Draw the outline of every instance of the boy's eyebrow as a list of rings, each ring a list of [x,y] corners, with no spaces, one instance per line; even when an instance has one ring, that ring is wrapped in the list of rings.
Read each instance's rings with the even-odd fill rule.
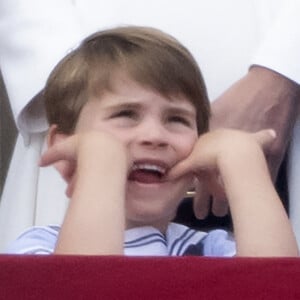
[[[168,112],[173,114],[177,114],[184,115],[188,117],[195,118],[196,116],[196,112],[197,111],[193,110],[183,107],[170,107],[169,109],[168,107]]]
[[[196,117],[196,112],[194,109],[190,109],[186,107],[182,106],[169,106],[171,107],[167,107],[166,110],[169,114],[176,114],[183,115],[187,117],[194,118]],[[125,102],[113,104],[108,104],[106,108],[106,109],[110,111],[117,110],[122,109],[120,110],[127,109],[139,109],[143,106],[142,105],[141,103],[137,101],[138,102]]]
[[[111,104],[107,105],[106,109],[110,110],[123,109],[136,109],[141,107],[141,104],[137,102],[124,102],[126,103],[121,103]]]

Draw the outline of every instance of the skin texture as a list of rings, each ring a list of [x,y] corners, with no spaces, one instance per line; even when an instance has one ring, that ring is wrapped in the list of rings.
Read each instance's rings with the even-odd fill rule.
[[[211,129],[226,128],[238,129],[250,132],[254,132],[268,128],[273,128],[276,132],[277,136],[273,143],[264,149],[268,165],[273,182],[275,182],[279,168],[286,153],[291,138],[292,132],[299,110],[300,89],[298,84],[271,70],[258,66],[253,66],[246,75],[234,84],[218,98],[212,104],[212,108]],[[195,215],[200,219],[205,218],[209,212],[210,202],[209,198],[210,194],[206,185],[202,183],[195,186],[197,191],[194,201],[194,207]],[[217,201],[213,201],[212,212],[218,216],[223,216],[227,214],[228,210],[228,205],[224,193],[220,192],[214,195],[214,199],[218,198]]]
[[[196,176],[200,182],[204,177],[213,189],[217,187],[225,192],[232,212],[238,251],[237,255],[246,256],[294,256],[298,254],[296,243],[287,217],[270,179],[262,149],[274,141],[275,131],[266,130],[253,134],[232,130],[219,130],[197,137],[195,109],[187,99],[175,97],[170,100],[125,78],[120,78],[115,84],[114,92],[106,93],[99,99],[91,98],[82,111],[74,134],[69,136],[58,132],[54,124],[49,131],[49,148],[40,160],[42,166],[60,162],[57,168],[69,185],[67,192],[71,199],[60,234],[55,253],[66,254],[122,254],[124,229],[147,225],[155,227],[164,233],[168,224],[172,219],[181,200]],[[141,164],[164,167],[166,173],[161,180],[146,183],[139,180],[129,180],[133,167]]]

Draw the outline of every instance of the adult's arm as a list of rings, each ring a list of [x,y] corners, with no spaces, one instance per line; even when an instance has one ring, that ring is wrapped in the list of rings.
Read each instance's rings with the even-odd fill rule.
[[[300,30],[298,14],[300,10],[300,0],[287,1],[278,17],[272,24],[265,38],[259,47],[247,74],[234,84],[212,103],[212,113],[211,128],[227,127],[241,129],[253,132],[266,128],[273,128],[277,134],[277,138],[266,152],[268,165],[274,182],[292,136],[293,128],[300,110],[300,62],[299,58],[300,48]],[[208,213],[208,198],[203,190],[197,194],[195,204],[195,211],[198,216],[203,217]],[[227,211],[227,207],[224,201],[213,203],[213,212],[217,215],[224,215]]]
[[[230,127],[243,129],[251,131],[256,131],[265,128],[274,128],[277,133],[277,138],[267,154],[269,166],[274,181],[291,137],[292,131],[299,111],[300,95],[300,62],[299,58],[300,48],[300,29],[299,22],[300,0],[286,1],[280,13],[269,29],[252,60],[252,64],[247,75],[235,84],[215,101],[213,105],[213,110],[212,127]]]
[[[269,69],[259,66],[252,66],[247,75],[238,81],[216,100],[213,104],[213,112],[211,126],[212,128],[225,127],[236,128],[252,132],[267,128],[272,128],[277,132],[277,137],[273,144],[267,149],[266,154],[273,180],[275,180],[281,163],[284,156],[292,134],[292,130],[298,114],[300,93],[300,86],[295,82]]]

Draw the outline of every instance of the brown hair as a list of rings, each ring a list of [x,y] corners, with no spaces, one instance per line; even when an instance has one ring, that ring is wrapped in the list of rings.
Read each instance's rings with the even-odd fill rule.
[[[197,113],[197,126],[199,135],[208,130],[210,108],[205,85],[199,67],[189,51],[174,38],[156,29],[147,27],[130,26],[100,31],[86,38],[79,47],[68,54],[55,68],[50,75],[44,90],[45,101],[48,123],[57,125],[60,132],[69,134],[74,131],[81,109],[91,96],[100,95],[106,91],[113,89],[112,83],[116,72],[125,71],[133,80],[142,85],[150,88],[169,98],[173,95],[183,95],[195,106]]]

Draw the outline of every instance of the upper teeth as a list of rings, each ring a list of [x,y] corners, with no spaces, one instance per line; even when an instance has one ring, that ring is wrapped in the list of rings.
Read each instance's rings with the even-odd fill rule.
[[[164,174],[166,171],[166,169],[162,167],[157,165],[148,164],[144,163],[146,164],[134,164],[132,168],[132,170],[136,170],[141,169],[151,171],[156,171],[162,174]]]

